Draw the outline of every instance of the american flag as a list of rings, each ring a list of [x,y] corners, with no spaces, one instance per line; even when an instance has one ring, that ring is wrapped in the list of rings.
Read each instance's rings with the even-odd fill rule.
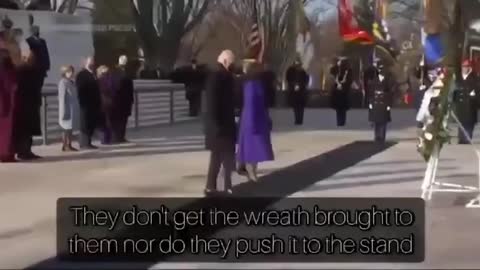
[[[259,25],[258,18],[257,1],[252,1],[253,7],[252,25],[250,33],[248,37],[248,49],[246,57],[248,59],[255,59],[260,62],[262,62],[263,54],[263,46],[264,46],[263,42],[262,33]]]

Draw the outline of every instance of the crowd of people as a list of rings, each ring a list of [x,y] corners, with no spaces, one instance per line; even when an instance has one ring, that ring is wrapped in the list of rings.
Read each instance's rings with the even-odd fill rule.
[[[7,19],[2,21],[0,35],[0,149],[0,162],[14,162],[18,160],[32,160],[41,158],[32,152],[33,136],[41,135],[40,119],[41,93],[45,78],[50,66],[49,55],[45,40],[40,37],[40,31],[38,26],[32,26],[30,36],[24,42],[28,48],[22,50],[17,42],[22,33],[13,29],[13,22]]]
[[[73,145],[73,132],[80,131],[79,146],[82,150],[98,149],[92,143],[92,137],[95,131],[99,130],[103,132],[102,144],[106,145],[123,143],[127,142],[126,137],[127,122],[132,110],[134,99],[134,89],[132,72],[128,67],[129,62],[127,56],[120,56],[117,66],[113,67],[101,66],[97,68],[93,57],[87,57],[82,69],[76,74],[73,66],[67,65],[61,68],[61,78],[58,84],[59,124],[63,131],[62,142],[62,152],[79,151]],[[26,45],[22,47],[21,35],[12,29],[13,23],[7,19],[2,21],[0,32],[0,162],[5,163],[34,160],[42,158],[32,152],[33,137],[41,135],[41,124],[40,109],[42,105],[42,90],[45,79],[50,69],[50,59],[46,41],[40,37],[40,30],[38,26],[31,25],[31,35],[23,41]]]
[[[217,178],[222,166],[225,192],[232,193],[232,175],[235,171],[253,182],[258,181],[258,164],[274,160],[271,133],[273,124],[268,110],[276,104],[277,76],[268,66],[253,59],[244,59],[240,69],[235,66],[235,55],[231,50],[225,50],[219,55],[216,66],[208,68],[193,59],[190,65],[176,69],[168,76],[172,81],[185,84],[190,116],[200,116],[202,96],[206,96],[204,112],[206,149],[211,152],[205,194],[209,195],[217,193]],[[90,150],[99,148],[91,142],[96,130],[103,131],[102,144],[108,145],[125,143],[127,122],[131,114],[134,101],[134,82],[136,69],[125,55],[121,55],[116,66],[97,66],[93,57],[87,57],[82,68],[77,73],[72,65],[66,65],[61,68],[61,78],[58,83],[59,125],[63,129],[62,152],[80,151],[73,144],[76,130],[80,133],[78,142],[80,150]],[[32,160],[41,158],[32,152],[33,136],[41,135],[40,121],[41,91],[50,66],[48,47],[37,26],[31,26],[31,35],[25,41],[29,49],[21,49],[17,42],[19,37],[11,28],[11,23],[3,21],[0,33],[0,162],[15,162],[19,160]],[[381,143],[386,141],[388,123],[392,120],[391,112],[396,84],[392,75],[378,59],[364,74],[363,87],[366,91],[369,119],[373,127],[375,141]],[[463,127],[459,131],[459,144],[470,143],[477,120],[477,111],[479,103],[480,76],[473,72],[471,62],[467,60],[462,65],[462,74],[453,97],[456,115]],[[353,71],[347,58],[339,57],[330,70],[334,83],[331,90],[330,103],[336,114],[338,127],[345,127],[350,106],[350,95],[354,81]],[[287,69],[285,77],[288,103],[292,110],[295,125],[302,125],[308,97],[307,92],[309,77],[301,62],[299,58]],[[417,120],[422,127],[431,118],[431,108],[443,87],[443,70],[423,67],[417,71],[421,86],[417,93],[415,106],[418,111]]]

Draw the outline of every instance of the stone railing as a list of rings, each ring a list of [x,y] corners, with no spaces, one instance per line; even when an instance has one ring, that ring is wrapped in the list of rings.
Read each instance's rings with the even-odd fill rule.
[[[188,115],[188,104],[185,98],[185,88],[183,84],[174,84],[168,81],[154,80],[136,80],[134,84],[135,90],[135,100],[132,115],[129,120],[128,128],[136,128],[160,125],[165,124],[171,124],[192,119]],[[61,129],[58,123],[58,92],[57,85],[53,84],[46,84],[42,92],[42,106],[41,110],[42,122],[42,140],[43,144],[47,144],[50,138],[58,137],[61,132]]]

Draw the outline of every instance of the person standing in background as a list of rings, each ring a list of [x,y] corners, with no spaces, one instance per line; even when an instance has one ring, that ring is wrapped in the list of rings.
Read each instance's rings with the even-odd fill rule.
[[[294,112],[295,125],[302,125],[304,120],[304,112],[307,100],[307,86],[309,81],[309,77],[306,71],[303,69],[301,61],[298,58],[293,65],[287,69],[286,75],[287,89],[287,95],[288,101]]]
[[[88,57],[85,61],[84,68],[77,74],[76,83],[80,108],[80,148],[84,150],[93,149],[99,148],[92,144],[92,138],[96,129],[101,126],[102,122],[100,90],[95,72],[95,62],[93,57]]]
[[[9,54],[8,50],[4,49],[0,49],[0,163],[7,163],[16,162],[15,156],[14,137],[14,130],[16,117],[17,95],[17,80],[15,72],[15,68]]]
[[[382,64],[378,64],[374,75],[372,79],[368,81],[367,86],[370,94],[369,103],[369,121],[374,125],[374,138],[375,142],[384,143],[386,139],[387,127],[388,124],[391,120],[391,109],[393,101],[392,92],[392,83],[391,78]]]
[[[478,120],[478,96],[480,95],[478,87],[478,77],[472,71],[472,66],[470,60],[465,60],[462,65],[462,77],[459,84],[461,86],[454,92],[455,112],[457,117],[467,134],[466,135],[460,127],[458,129],[458,144],[470,144],[470,139],[472,139],[475,126]]]
[[[417,112],[420,110],[421,102],[422,104],[423,97],[427,89],[429,89],[433,83],[437,75],[435,70],[429,71],[427,67],[422,63],[421,64],[416,70],[416,78],[419,80],[420,84],[419,90],[415,91],[414,100],[414,105]]]
[[[22,52],[22,64],[17,68],[18,88],[18,105],[17,109],[18,115],[16,121],[16,131],[15,133],[17,158],[21,160],[33,160],[41,158],[32,152],[33,136],[41,136],[41,118],[40,114],[41,100],[41,89],[38,88],[38,85],[36,80],[38,75],[35,65],[36,60],[34,54],[29,50]]]
[[[334,78],[334,82],[333,88],[331,92],[331,102],[332,108],[336,111],[337,123],[337,127],[344,127],[346,124],[347,113],[350,108],[350,94],[352,86],[353,80],[353,73],[347,58],[339,59],[336,65],[330,69],[330,73]]]
[[[204,87],[205,75],[205,71],[200,67],[199,67],[196,59],[192,59],[192,60],[189,66],[181,67],[177,69],[173,72],[171,77],[172,81],[184,84],[186,89],[186,98],[189,103],[189,117],[195,117],[199,115],[201,107],[201,100],[202,92]]]
[[[22,64],[22,52],[20,48],[20,37],[18,35],[20,31],[14,31],[19,29],[13,29],[13,23],[10,18],[6,16],[1,22],[0,27],[0,49],[4,49],[8,50],[11,59],[14,66],[17,67]]]
[[[73,66],[63,66],[61,69],[61,78],[58,84],[59,119],[59,124],[63,130],[62,141],[62,152],[75,152],[79,150],[72,146],[73,136],[73,132],[78,129],[79,121],[79,109],[77,92],[74,80],[74,70]]]
[[[33,54],[35,59],[36,59],[34,68],[36,69],[36,79],[37,87],[41,90],[43,87],[45,79],[50,68],[50,58],[48,49],[46,41],[40,37],[40,30],[39,26],[31,26],[31,36],[26,39],[27,44],[28,43],[29,47]]]
[[[223,164],[224,181],[225,193],[232,194],[232,181],[231,177],[235,164],[235,149],[236,135],[235,112],[234,89],[234,76],[230,69],[235,60],[233,52],[229,50],[224,50],[217,59],[218,65],[212,72],[207,80],[206,91],[205,135],[205,141],[206,149],[210,151],[210,159],[205,194],[210,195],[217,191],[217,178],[221,167]]]
[[[238,138],[237,161],[241,164],[245,164],[248,178],[251,181],[258,181],[257,169],[258,163],[273,160],[274,158],[270,134],[272,126],[268,110],[269,99],[264,76],[261,69],[261,65],[256,60],[245,60],[244,70],[245,76],[243,83],[243,106],[240,119],[240,125]]]
[[[127,143],[126,134],[128,120],[132,113],[132,109],[134,102],[134,84],[133,77],[134,79],[133,67],[129,62],[127,56],[123,55],[119,57],[117,71],[119,74],[115,75],[119,81],[120,79],[118,92],[116,93],[114,102],[118,105],[118,110],[116,118],[118,119],[114,126],[114,140],[120,143]]]
[[[104,119],[102,145],[109,145],[117,143],[114,137],[115,123],[116,125],[118,115],[116,115],[118,112],[118,104],[116,104],[115,96],[119,89],[118,80],[113,73],[107,66],[103,65],[99,67],[98,66],[96,74],[100,91],[101,101],[101,108]]]

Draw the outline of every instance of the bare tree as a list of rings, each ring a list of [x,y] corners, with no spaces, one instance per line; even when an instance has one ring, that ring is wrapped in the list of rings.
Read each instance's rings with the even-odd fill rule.
[[[202,21],[208,10],[210,0],[130,0],[137,32],[141,41],[147,66],[160,66],[166,69],[171,69],[175,63],[178,54],[182,39]]]
[[[275,1],[265,0],[259,0],[255,1],[249,0],[230,0],[219,2],[223,6],[221,12],[228,17],[228,22],[237,32],[242,44],[242,54],[244,54],[248,46],[248,37],[250,33],[253,23],[254,14],[258,19],[258,23],[263,34],[264,40],[264,62],[268,64],[278,75],[281,75],[294,60],[296,53],[296,41],[297,36],[296,21],[298,14],[297,6],[295,5],[294,0],[279,0]],[[307,1],[303,1],[305,5]]]

